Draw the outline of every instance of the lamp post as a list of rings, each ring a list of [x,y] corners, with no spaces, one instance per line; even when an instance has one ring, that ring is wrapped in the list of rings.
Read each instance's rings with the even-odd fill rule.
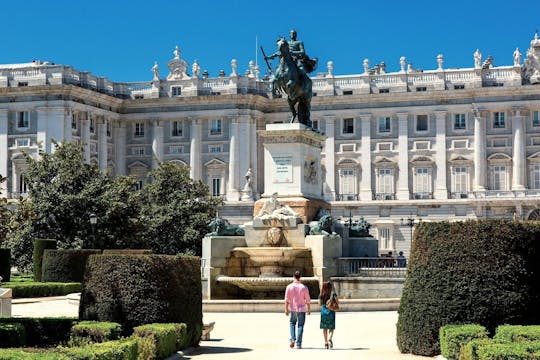
[[[408,217],[406,219],[402,218],[400,220],[400,225],[403,226],[408,226],[410,230],[410,238],[412,242],[413,234],[413,228],[415,225],[415,220],[413,217],[411,212]],[[420,217],[417,222],[421,222],[422,221]]]
[[[92,233],[92,238],[93,246],[95,246],[95,227],[97,223],[97,218],[96,214],[92,213],[89,216],[89,220],[91,225]]]
[[[356,207],[350,206],[347,207],[347,209],[349,210],[348,221],[344,224],[350,229],[353,225],[353,221],[352,210]]]

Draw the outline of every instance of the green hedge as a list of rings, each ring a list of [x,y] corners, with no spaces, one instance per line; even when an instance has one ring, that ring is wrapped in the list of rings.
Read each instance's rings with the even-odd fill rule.
[[[474,339],[465,344],[461,347],[459,356],[458,360],[478,360],[478,356],[477,351],[479,347],[484,345],[493,343],[493,339],[483,338],[481,339]]]
[[[474,339],[488,339],[488,334],[484,326],[473,324],[468,324],[466,325],[447,325],[440,328],[439,334],[441,353],[447,360],[457,360],[459,357],[461,347]]]
[[[24,346],[26,342],[26,338],[25,329],[23,325],[19,323],[14,323],[8,324],[4,323],[0,323],[0,347],[17,347]]]
[[[2,282],[8,282],[10,281],[11,273],[11,250],[7,248],[0,248],[0,275],[3,279]]]
[[[0,360],[71,360],[69,357],[50,350],[40,349],[0,349]]]
[[[150,249],[104,249],[103,252],[104,255],[110,255],[114,254],[121,255],[146,255],[153,254],[153,251]]]
[[[44,250],[47,249],[55,249],[57,248],[56,244],[56,240],[52,239],[37,239],[34,241],[33,256],[33,270],[34,280],[38,282],[42,282],[42,265]]]
[[[11,288],[13,292],[13,298],[27,298],[36,297],[59,296],[63,296],[72,293],[76,293],[81,291],[82,287],[81,283],[53,283],[31,282],[12,282],[4,284],[6,287]]]
[[[527,341],[529,342],[499,343],[493,342],[479,345],[477,350],[478,360],[526,360],[537,359],[539,358],[532,355],[540,351],[540,341]]]
[[[497,328],[496,333],[493,339],[499,342],[512,342],[535,341],[540,341],[540,325],[532,325],[528,326],[516,325],[502,325]]]
[[[24,331],[26,335],[26,346],[31,347],[47,347],[65,343],[69,340],[70,332],[72,327],[77,321],[77,319],[71,318],[22,318],[0,317],[0,325],[11,324],[20,324],[24,327]],[[5,339],[0,336],[0,347],[6,347]]]
[[[131,338],[121,340],[111,341],[100,343],[91,344],[81,347],[74,347],[70,348],[66,347],[60,347],[55,350],[55,353],[66,355],[72,360],[138,360],[138,347],[136,339]]]
[[[133,334],[138,340],[139,354],[141,358],[148,359],[152,358],[163,359],[173,354],[176,350],[177,338],[175,324],[147,324],[141,326],[135,327]]]
[[[422,223],[417,226],[412,245],[410,258],[398,313],[397,342],[401,352],[427,356],[433,356],[439,353],[438,333],[441,326],[448,324],[475,323],[485,326],[491,334],[500,324],[531,324],[540,323],[540,272],[540,263],[537,259],[540,254],[540,224],[498,220],[481,221]]]
[[[162,323],[181,322],[187,324],[188,345],[197,346],[200,339],[202,328],[202,293],[199,257],[158,255],[93,255],[88,260],[87,271],[83,285],[79,314],[80,320],[92,320],[117,322],[121,324],[124,334],[129,334],[134,327],[151,323]]]
[[[110,322],[82,321],[72,327],[70,339],[70,346],[78,346],[85,345],[89,343],[100,343],[119,339],[121,334],[121,324]]]
[[[81,249],[59,250],[54,250],[46,249],[43,256],[42,275],[43,273],[42,280],[46,282],[82,282],[88,257],[95,254],[100,254],[102,250],[92,249]]]

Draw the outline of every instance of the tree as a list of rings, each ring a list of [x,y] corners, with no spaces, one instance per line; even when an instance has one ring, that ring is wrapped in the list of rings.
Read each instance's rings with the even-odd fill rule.
[[[134,193],[135,181],[129,177],[119,177],[114,179],[101,171],[93,164],[85,163],[82,146],[71,143],[55,143],[56,148],[53,154],[40,153],[40,159],[34,159],[29,155],[25,155],[29,166],[24,175],[31,201],[31,207],[35,215],[29,231],[34,238],[53,238],[57,240],[59,248],[118,248],[138,246],[138,238],[134,235],[139,231],[138,212],[138,194]],[[90,213],[96,214],[98,219],[94,237],[89,218]]]
[[[167,162],[161,163],[158,168],[150,172],[149,177],[153,180],[142,188],[141,195],[141,221],[144,225],[144,232],[150,246],[155,253],[168,254],[186,253],[200,255],[202,239],[208,231],[207,224],[215,216],[218,206],[222,205],[223,201],[217,197],[210,196],[208,186],[200,181],[191,179],[189,175],[189,169],[182,165]]]

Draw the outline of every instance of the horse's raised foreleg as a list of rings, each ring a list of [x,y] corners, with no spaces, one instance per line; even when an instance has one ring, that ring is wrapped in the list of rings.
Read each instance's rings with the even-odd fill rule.
[[[295,120],[297,116],[297,112],[295,108],[295,105],[297,101],[292,100],[290,97],[287,97],[288,104],[290,109],[291,113],[290,123],[293,123]]]

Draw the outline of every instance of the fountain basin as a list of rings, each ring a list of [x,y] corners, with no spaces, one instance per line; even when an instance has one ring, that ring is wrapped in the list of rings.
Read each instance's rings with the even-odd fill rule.
[[[242,277],[220,276],[215,280],[220,283],[224,283],[234,285],[244,290],[256,292],[280,291],[285,292],[286,286],[292,282],[292,277]],[[314,288],[318,288],[319,280],[317,277],[302,277],[300,281],[306,285],[313,284]]]
[[[236,247],[231,252],[232,258],[245,259],[249,261],[249,267],[244,264],[243,268],[252,267],[258,268],[258,273],[259,277],[281,277],[287,275],[291,275],[286,270],[297,265],[305,259],[311,260],[311,249],[304,247]],[[249,276],[250,274],[241,274]]]

